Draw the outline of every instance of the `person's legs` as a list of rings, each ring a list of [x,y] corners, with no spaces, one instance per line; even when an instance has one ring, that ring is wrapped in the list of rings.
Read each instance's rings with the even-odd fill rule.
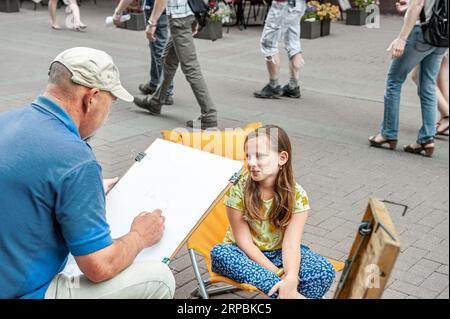
[[[240,283],[247,283],[256,287],[267,294],[273,286],[281,280],[276,274],[270,271],[251,260],[245,253],[234,244],[218,244],[211,251],[211,255],[212,271],[220,274]],[[335,278],[335,271],[333,267],[324,257],[316,254],[303,244],[300,248],[301,252],[301,262],[299,274],[299,283],[298,292],[307,298],[314,299],[322,298],[331,287]],[[282,267],[282,250],[271,251],[263,252],[266,257],[273,262],[275,266]],[[278,294],[274,294],[272,297],[276,298]]]
[[[74,19],[74,28],[84,28],[87,26],[81,22],[80,13],[80,11],[76,0],[69,0],[69,8],[71,9]]]
[[[107,281],[99,283],[93,283],[84,276],[70,277],[63,274],[58,274],[52,282],[45,295],[45,299],[166,299],[173,298],[175,290],[175,280],[173,275],[169,268],[162,262],[149,262],[135,263],[131,265],[115,277]]]
[[[150,77],[149,86],[154,92],[160,83],[163,72],[162,69],[163,67],[162,58],[169,36],[169,17],[163,13],[158,21],[158,26],[155,32],[156,40],[155,42],[149,42],[150,51],[151,55],[151,60]],[[167,94],[169,96],[173,96],[173,82],[169,86]]]
[[[261,50],[265,58],[266,63],[266,67],[269,74],[269,79],[271,82],[278,81],[281,61],[280,58],[278,45],[282,29],[283,10],[283,6],[279,6],[275,5],[270,8],[264,27],[263,32],[261,38]]]
[[[418,36],[422,32],[420,27],[415,27],[411,32],[408,38],[403,55],[399,58],[393,59],[390,65],[386,80],[386,85],[384,99],[384,115],[382,125],[381,133],[374,137],[369,138],[371,145],[380,144],[384,141],[389,140],[396,140],[398,135],[399,117],[400,98],[402,86],[411,70],[418,65],[423,58],[426,57],[431,47],[423,49],[424,48],[417,48]]]
[[[57,22],[56,17],[56,12],[58,0],[49,0],[48,3],[48,9],[50,17],[51,23],[51,27],[55,29],[60,29],[60,27]]]
[[[201,114],[200,118],[203,125],[207,126],[206,123],[210,123],[212,127],[217,125],[217,113],[212,100],[200,67],[192,34],[192,25],[195,19],[193,15],[188,17],[176,19],[172,19],[171,24],[171,34],[173,41],[174,49],[179,60],[181,68],[184,74],[186,79],[189,83],[199,105],[201,110]],[[188,122],[187,126],[191,126]]]
[[[289,59],[289,67],[290,79],[298,82],[300,77],[300,69],[302,65],[304,60],[303,58],[303,54],[300,52],[299,52]]]
[[[448,104],[449,98],[449,57],[448,52],[444,55],[439,73],[437,80],[437,83],[443,95]]]
[[[163,76],[159,86],[156,91],[151,101],[155,104],[163,105],[168,94],[169,88],[172,82],[179,64],[179,60],[174,46],[173,38],[171,37],[168,42],[161,60],[162,62],[162,68]]]
[[[307,247],[302,245],[301,248],[301,262],[299,275],[300,281],[298,292],[307,298],[314,299],[321,299],[331,287],[335,278],[335,271],[331,263],[322,256],[314,252]]]
[[[443,57],[441,66],[437,80],[437,90],[438,104],[438,108],[440,115],[440,119],[438,123],[437,132],[443,135],[448,135],[449,125],[449,59],[448,54]]]
[[[448,57],[444,55],[439,73],[437,77],[436,94],[438,106],[438,110],[440,114],[440,118],[437,124],[436,133],[442,135],[448,135],[449,119],[449,112],[448,91],[449,89],[448,84],[449,79],[448,74],[449,74],[448,67]],[[412,79],[419,88],[419,79],[420,66],[416,66],[410,75]],[[418,94],[420,95],[419,89],[418,90]]]
[[[156,89],[159,84],[160,74],[160,69],[158,69],[158,60],[160,64],[161,64],[161,56],[159,60],[155,57],[154,51],[155,53],[154,44],[159,41],[158,37],[155,42],[148,42],[150,57],[150,65],[149,80],[145,83],[139,84],[138,88],[142,93],[146,95],[153,94],[156,90]],[[147,22],[151,15],[151,7],[145,5],[144,12],[145,20],[147,26],[148,22]],[[154,32],[158,32],[158,27]]]
[[[143,99],[136,97],[134,98],[134,102],[137,106],[145,109],[149,111],[153,115],[160,115],[162,107],[165,103],[167,96],[168,88],[172,82],[179,64],[179,61],[173,44],[173,40],[171,37],[167,44],[162,58],[163,69],[163,77],[161,82],[159,86],[152,97],[148,95]]]
[[[273,55],[266,58],[266,67],[269,74],[269,78],[270,82],[277,81],[279,80],[279,76],[280,68],[281,61],[279,53],[277,53]]]
[[[279,84],[280,58],[278,45],[282,30],[284,12],[286,4],[284,3],[276,3],[275,1],[272,5],[267,16],[260,42],[262,55],[265,57],[266,67],[269,74],[269,84],[264,87],[261,91],[254,92],[254,96],[258,98],[278,98],[281,94],[281,88]]]
[[[304,63],[300,38],[301,29],[300,22],[305,10],[305,3],[298,0],[295,7],[288,7],[288,11],[284,21],[284,38],[285,46],[289,59],[289,66],[290,80],[288,84],[283,87],[283,96],[295,98],[301,98],[299,83],[301,65]]]
[[[217,244],[211,251],[211,263],[212,271],[218,273],[235,281],[241,283],[252,284],[267,295],[273,286],[280,281],[280,278],[274,273],[270,271],[253,261],[235,244]],[[275,295],[271,297],[277,297]]]
[[[314,252],[302,244],[300,248],[301,256],[299,275],[299,281],[298,292],[305,297],[309,299],[319,299],[323,297],[333,284],[335,277],[335,271],[331,263],[322,256]],[[282,267],[282,254],[281,250],[276,251],[264,252],[265,256],[271,260],[277,267]]]
[[[442,50],[436,49],[422,60],[420,67],[418,82],[419,95],[421,100],[422,120],[423,124],[421,129],[420,129],[417,141],[419,144],[423,144],[434,139],[436,131],[436,107],[437,103],[436,92],[436,80],[441,66],[443,53]]]

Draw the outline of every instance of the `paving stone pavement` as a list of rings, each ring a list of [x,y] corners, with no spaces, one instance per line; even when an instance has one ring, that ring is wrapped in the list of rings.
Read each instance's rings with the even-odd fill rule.
[[[389,61],[386,48],[401,27],[402,19],[396,16],[382,16],[380,29],[348,26],[341,22],[333,23],[331,36],[302,42],[306,63],[301,76],[302,96],[301,100],[255,100],[251,93],[261,88],[267,80],[264,63],[259,51],[260,27],[251,27],[243,31],[233,28],[216,42],[195,40],[203,73],[218,109],[221,128],[240,127],[249,122],[258,121],[280,125],[287,130],[292,138],[296,178],[310,196],[312,209],[303,241],[316,251],[329,258],[345,260],[370,195],[409,205],[409,211],[402,218],[401,208],[388,205],[402,245],[401,253],[382,298],[449,298],[449,169],[448,139],[438,139],[436,154],[430,159],[397,151],[388,151],[367,147],[367,137],[378,131],[383,112],[384,80]],[[45,87],[49,62],[62,50],[74,46],[89,46],[104,50],[112,55],[121,72],[122,83],[133,94],[138,94],[137,86],[148,79],[149,63],[148,47],[143,32],[104,27],[104,18],[113,12],[113,1],[97,0],[97,5],[84,0],[80,10],[84,21],[90,26],[85,33],[68,30],[50,30],[46,8],[39,7],[34,12],[32,2],[24,2],[20,13],[0,13],[0,112],[11,110],[30,103]],[[180,70],[175,77],[175,104],[164,108],[162,117],[153,117],[127,103],[117,102],[107,123],[91,141],[106,178],[123,175],[133,163],[134,154],[148,146],[163,130],[183,126],[185,121],[197,117],[200,110]],[[408,80],[402,93],[400,145],[413,142],[420,126],[420,108],[414,85]],[[186,248],[182,249],[171,266],[177,281],[176,298],[189,298],[196,284]],[[265,296],[240,291],[217,296],[221,298],[265,298]],[[281,78],[283,82],[289,80],[284,58]],[[62,24],[65,14],[61,8],[57,13]],[[205,264],[201,263],[202,275],[206,276]],[[336,284],[327,297],[332,297]]]

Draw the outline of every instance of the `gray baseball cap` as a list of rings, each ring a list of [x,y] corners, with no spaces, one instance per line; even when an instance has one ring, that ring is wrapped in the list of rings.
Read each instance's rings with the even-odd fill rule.
[[[75,47],[66,50],[57,55],[55,59],[51,63],[58,62],[64,65],[72,74],[71,80],[80,85],[91,88],[97,88],[101,90],[109,92],[116,97],[127,102],[132,102],[134,99],[132,95],[122,87],[120,80],[119,72],[110,55],[103,51],[85,47]]]

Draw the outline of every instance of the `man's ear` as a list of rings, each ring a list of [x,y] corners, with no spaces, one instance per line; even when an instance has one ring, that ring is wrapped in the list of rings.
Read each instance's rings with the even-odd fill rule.
[[[92,106],[100,91],[98,88],[93,88],[88,91],[87,91],[83,98],[83,111],[85,114],[89,112],[90,111]]]

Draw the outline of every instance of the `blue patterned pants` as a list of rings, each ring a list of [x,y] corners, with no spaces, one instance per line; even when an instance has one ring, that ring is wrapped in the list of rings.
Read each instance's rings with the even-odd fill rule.
[[[217,244],[211,251],[212,271],[227,277],[237,282],[250,284],[267,294],[273,286],[281,280],[277,275],[258,264],[252,260],[235,244]],[[335,271],[332,265],[323,257],[315,253],[305,246],[301,244],[301,261],[299,275],[300,282],[298,289],[299,293],[307,298],[314,299],[322,298],[330,288],[335,278]],[[263,254],[278,267],[282,267],[282,250],[276,250],[274,251],[263,251]],[[271,296],[277,298],[277,293]]]

